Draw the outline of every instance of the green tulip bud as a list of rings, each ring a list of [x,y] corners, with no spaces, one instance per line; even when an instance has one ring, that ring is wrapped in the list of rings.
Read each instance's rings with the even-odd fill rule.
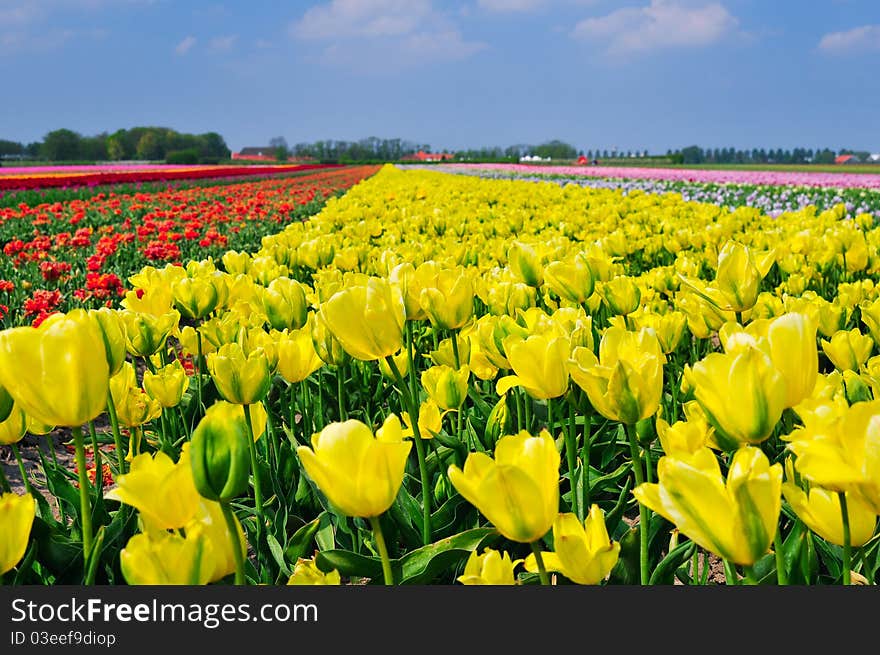
[[[193,433],[190,448],[190,456],[195,486],[201,496],[210,500],[226,502],[245,493],[247,489],[250,464],[250,458],[247,429],[244,415],[245,407],[220,401],[209,408]]]

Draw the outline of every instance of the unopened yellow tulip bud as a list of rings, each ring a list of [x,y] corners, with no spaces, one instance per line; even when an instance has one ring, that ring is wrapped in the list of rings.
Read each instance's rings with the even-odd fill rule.
[[[330,424],[312,438],[312,447],[297,447],[297,453],[306,472],[334,506],[347,516],[369,518],[378,516],[385,512],[394,501],[402,483],[407,459],[413,442],[403,442],[399,419],[395,429],[379,430],[375,436],[368,426],[354,419]]]
[[[30,494],[20,495],[13,493],[5,493],[0,496],[0,576],[9,571],[19,563],[26,551],[36,510],[36,504],[34,498]]]
[[[627,315],[637,310],[641,301],[641,292],[635,280],[627,276],[619,276],[597,286],[596,290],[612,313],[618,315]]]
[[[305,326],[308,315],[308,303],[303,285],[290,278],[284,277],[273,280],[260,294],[263,309],[272,328],[279,330],[289,329],[297,330]]]
[[[41,323],[39,327],[16,327],[0,332],[0,383],[25,413],[42,423],[68,427],[79,426],[95,418],[105,410],[108,396],[109,367],[102,332],[97,321],[82,309],[75,309],[65,314],[54,314]]]
[[[183,277],[173,285],[172,290],[175,308],[185,317],[191,319],[202,319],[216,309],[221,299],[216,283],[207,277]]]
[[[493,459],[483,452],[469,453],[462,470],[453,464],[448,471],[449,480],[460,494],[473,505],[507,538],[522,543],[530,543],[544,536],[550,528],[558,513],[559,495],[559,472],[560,456],[553,439],[545,429],[536,437],[526,432],[502,437],[496,444]]]
[[[259,347],[246,356],[238,342],[222,346],[217,352],[207,355],[207,367],[220,395],[228,402],[245,405],[255,403],[263,399],[267,394],[272,382],[272,370],[266,352]]]
[[[787,313],[769,322],[767,333],[767,339],[769,346],[769,352],[773,365],[782,375],[786,391],[785,408],[793,407],[810,395],[815,387],[818,376],[818,353],[816,341],[816,327],[807,315],[798,313]]]
[[[125,326],[118,312],[107,307],[103,307],[97,310],[88,310],[89,314],[97,321],[103,337],[110,375],[115,375],[122,366],[126,356],[126,349]]]
[[[226,271],[231,275],[246,274],[249,272],[251,259],[251,255],[247,252],[227,251],[221,258],[222,263]]]
[[[341,585],[341,577],[337,569],[333,569],[328,573],[325,573],[318,568],[314,558],[310,559],[298,558],[291,575],[288,580],[287,585]]]
[[[658,463],[658,483],[644,483],[632,490],[636,499],[674,524],[680,532],[705,549],[736,564],[751,566],[768,551],[775,535],[781,506],[782,467],[779,463],[771,465],[759,447],[743,446],[734,453],[726,481],[722,476],[716,456],[707,447],[688,456],[663,456]]]
[[[750,309],[755,305],[758,296],[760,283],[763,277],[754,258],[753,253],[747,246],[729,240],[722,247],[718,256],[718,264],[714,286],[723,296],[726,303],[721,309],[740,312]]]
[[[180,317],[180,313],[176,309],[161,315],[134,312],[126,310],[121,313],[121,317],[125,326],[126,344],[129,353],[135,356],[147,357],[154,354],[164,347],[167,339],[177,330]]]
[[[513,585],[517,584],[514,572],[517,565],[524,561],[520,559],[512,560],[509,553],[505,551],[501,552],[487,547],[482,554],[473,550],[467,561],[462,575],[458,577],[457,581],[465,585]]]
[[[154,373],[148,370],[144,371],[143,380],[143,388],[151,398],[157,401],[165,408],[175,407],[180,404],[183,394],[189,386],[189,379],[183,366],[178,359],[159,369]]]
[[[610,539],[604,520],[604,512],[594,503],[583,524],[574,513],[560,513],[553,524],[554,552],[546,552],[542,555],[546,569],[559,572],[576,584],[589,585],[596,585],[604,580],[618,561],[620,544]],[[525,561],[525,568],[533,573],[538,570],[535,555],[531,553]]]
[[[161,532],[142,533],[132,536],[120,553],[120,566],[127,583],[131,585],[203,585],[209,582],[216,566],[212,545],[198,529],[188,530],[185,537],[175,533]]]
[[[194,484],[201,496],[209,500],[226,502],[244,494],[248,487],[250,468],[250,453],[248,432],[242,406],[229,403],[217,403],[210,407],[193,432],[189,452]]]
[[[278,357],[277,372],[289,383],[300,382],[322,367],[324,363],[316,352],[312,339],[310,326],[308,325],[298,330],[278,332],[273,333]]]
[[[509,266],[512,272],[527,285],[533,287],[539,287],[543,283],[544,277],[543,264],[540,256],[535,246],[520,242],[514,242],[511,246],[508,252],[508,258]]]
[[[420,295],[420,304],[433,326],[449,330],[463,327],[473,315],[474,297],[474,289],[472,279],[462,267],[455,269],[445,269],[439,272],[430,285],[423,288]]]
[[[463,404],[467,397],[468,383],[470,372],[466,366],[456,370],[448,366],[433,366],[422,372],[421,377],[422,384],[428,395],[442,410],[456,410]]]
[[[106,498],[134,506],[156,529],[175,529],[184,527],[196,514],[199,506],[200,496],[194,484],[187,443],[184,448],[177,463],[162,451],[156,452],[154,457],[145,452],[133,458],[129,472],[116,477],[116,486],[106,494]]]
[[[849,331],[841,330],[835,333],[830,340],[821,339],[822,350],[838,370],[843,371],[848,370],[857,371],[869,358],[873,349],[874,341],[870,336],[861,334],[857,327]]]
[[[547,265],[544,270],[545,283],[556,295],[565,300],[581,305],[593,294],[595,287],[595,276],[587,260],[583,257],[576,257],[569,262],[555,261]]]
[[[349,287],[333,295],[321,308],[327,326],[349,355],[359,360],[370,361],[384,358],[401,350],[403,343],[403,328],[406,318],[404,301],[399,288],[380,278],[371,278],[366,285]]]

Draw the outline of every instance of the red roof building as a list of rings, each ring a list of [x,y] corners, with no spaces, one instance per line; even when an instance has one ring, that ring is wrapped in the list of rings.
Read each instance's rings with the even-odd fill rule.
[[[854,155],[850,154],[841,155],[837,156],[834,160],[835,164],[844,164],[850,162],[850,160],[854,159]]]
[[[435,161],[450,161],[454,159],[454,153],[427,153],[421,150],[416,153],[402,157],[402,160],[430,162]]]

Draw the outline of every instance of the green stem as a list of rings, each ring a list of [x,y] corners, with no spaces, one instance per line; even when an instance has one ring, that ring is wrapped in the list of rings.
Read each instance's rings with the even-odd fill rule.
[[[754,571],[752,566],[743,566],[744,574],[744,580],[745,584],[750,585],[757,585],[757,580],[756,580]]]
[[[125,451],[119,426],[119,423],[114,401],[111,394],[108,392],[107,408],[115,444],[117,459],[118,475],[125,474]]]
[[[457,334],[455,330],[451,330],[451,339],[454,361],[455,368],[458,369],[461,367],[459,349]]]
[[[337,369],[337,399],[340,421],[344,421],[348,419],[343,398],[343,367],[339,366]]]
[[[197,358],[195,370],[197,393],[197,398],[200,411],[204,409],[202,387],[203,357],[202,335],[197,326],[196,330],[197,342]]]
[[[845,492],[838,492],[838,496],[840,504],[843,527],[843,585],[851,585],[851,541],[850,526],[846,496]]]
[[[727,585],[739,585],[737,574],[735,568],[731,562],[724,557],[723,562],[725,574],[725,581]]]
[[[265,523],[263,505],[261,478],[257,454],[252,421],[250,410],[250,405],[243,405],[247,430],[248,442],[254,481],[254,489],[255,509],[257,516],[257,531],[255,549],[257,556],[258,567],[262,574],[262,550],[263,534]]]
[[[20,474],[25,487],[26,492],[31,495],[33,489],[26,471],[21,453],[17,443],[12,443],[11,447],[17,462]]]
[[[580,504],[583,512],[590,506],[591,497],[590,480],[590,469],[591,423],[592,415],[588,409],[584,414],[584,421],[583,442],[581,452],[581,464],[583,468],[582,476],[583,480],[582,486],[583,490],[583,496]],[[579,517],[582,521],[584,517]],[[572,415],[574,410],[572,407]]]
[[[546,586],[550,584],[549,577],[547,573],[538,541],[534,541],[529,544],[534,555],[539,576],[540,581],[542,585]]]
[[[517,425],[517,431],[522,431],[524,428],[524,424],[523,409],[521,395],[518,393],[514,392],[514,397],[516,405]]]
[[[385,584],[390,586],[394,584],[390,560],[380,522],[379,517],[369,517],[370,522],[382,563],[383,575]]]
[[[409,395],[401,374],[392,356],[387,356],[386,360],[395,378],[399,393],[410,417],[413,430],[421,481],[423,513],[422,531],[423,545],[429,544],[431,537],[431,490],[427,467],[424,441],[421,436],[418,420],[418,404]]]
[[[647,585],[649,580],[648,549],[649,509],[643,504],[639,502],[640,572],[640,581],[642,585]],[[636,487],[644,483],[644,476],[635,427],[634,425],[625,424],[625,430],[629,441],[632,469],[635,477]]]
[[[89,428],[91,441],[93,449],[93,461],[95,465],[95,478],[94,485],[96,493],[96,508],[103,508],[103,463],[96,432],[94,421],[89,421]]]
[[[234,585],[245,585],[244,566],[244,559],[236,523],[232,508],[228,502],[221,502],[221,507],[226,523],[230,541],[232,546],[233,554],[235,562],[235,570]]]
[[[82,531],[84,571],[88,563],[88,558],[91,551],[93,535],[92,530],[92,524],[91,509],[89,497],[89,483],[87,475],[84,438],[81,426],[73,426],[72,430],[75,450],[75,459],[77,467],[80,503],[80,508]]]
[[[788,585],[788,580],[784,562],[783,547],[783,543],[781,535],[781,526],[779,526],[774,537],[774,546],[777,575],[777,581],[778,585]]]

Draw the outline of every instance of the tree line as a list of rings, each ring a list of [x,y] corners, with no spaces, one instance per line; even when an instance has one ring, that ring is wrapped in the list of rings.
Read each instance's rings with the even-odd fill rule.
[[[704,148],[694,144],[676,151],[668,150],[666,155],[676,163],[691,164],[713,163],[732,164],[805,164],[809,163],[826,164],[834,163],[837,156],[851,154],[860,161],[867,161],[871,155],[868,151],[843,148],[836,151],[828,148],[813,148],[775,149],[755,148],[751,149],[717,148]]]
[[[0,139],[0,158],[43,159],[50,161],[113,161],[134,160],[155,161],[159,160],[181,163],[210,163],[229,158],[231,153],[222,136],[215,132],[196,134],[181,133],[166,127],[134,127],[130,129],[121,129],[110,134],[105,132],[91,136],[84,136],[72,130],[64,128],[48,132],[41,142],[24,143]]]

